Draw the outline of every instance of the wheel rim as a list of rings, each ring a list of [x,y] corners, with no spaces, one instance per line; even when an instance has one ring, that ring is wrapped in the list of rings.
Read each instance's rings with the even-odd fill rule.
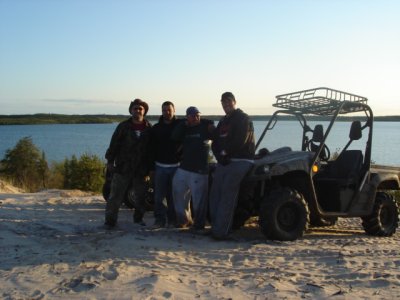
[[[289,231],[293,230],[297,228],[298,218],[298,209],[292,204],[287,204],[283,206],[279,210],[278,214],[277,219],[279,223],[280,227],[287,231]]]

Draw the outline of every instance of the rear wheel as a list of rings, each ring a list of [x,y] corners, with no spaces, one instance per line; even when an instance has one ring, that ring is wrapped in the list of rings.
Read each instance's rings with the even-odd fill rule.
[[[132,209],[136,207],[136,204],[137,196],[134,189],[133,188],[129,188],[124,199],[124,203],[127,207]],[[144,205],[146,211],[153,211],[154,209],[154,201],[153,190],[152,188],[148,186],[145,194]]]
[[[125,206],[131,209],[135,208],[136,195],[134,189],[130,187],[129,187],[124,197],[123,202]],[[102,189],[102,193],[103,197],[106,202],[108,201],[110,195],[111,189],[112,174],[107,173],[105,182],[103,185]],[[146,193],[145,197],[145,201],[144,204],[147,211],[152,211],[154,208],[153,189],[149,186]]]
[[[276,240],[289,241],[302,237],[308,227],[309,221],[309,210],[303,196],[294,189],[288,187],[284,187],[271,191],[264,200],[260,208],[259,224],[263,233],[267,238]]]
[[[390,236],[394,234],[398,225],[399,219],[399,208],[393,196],[388,194],[384,192],[376,192],[375,203],[371,215],[362,218],[362,225],[365,231],[368,235],[381,236]]]

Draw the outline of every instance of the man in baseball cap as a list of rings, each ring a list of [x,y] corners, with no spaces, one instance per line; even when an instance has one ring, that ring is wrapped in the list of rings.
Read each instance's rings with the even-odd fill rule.
[[[186,109],[186,122],[181,122],[176,128],[173,133],[172,138],[177,141],[182,142],[182,160],[179,167],[176,171],[172,184],[173,194],[177,223],[178,227],[188,227],[193,223],[193,230],[199,232],[204,231],[204,229],[207,213],[208,191],[209,157],[210,141],[215,127],[212,120],[201,119],[199,108],[191,106]],[[193,210],[190,214],[190,209],[189,202],[191,198],[187,195],[191,195],[192,205]]]

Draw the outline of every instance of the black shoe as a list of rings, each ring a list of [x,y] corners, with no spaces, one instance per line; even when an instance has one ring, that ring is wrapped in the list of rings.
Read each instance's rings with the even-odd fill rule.
[[[226,235],[222,236],[216,235],[212,233],[211,232],[211,236],[214,240],[219,241],[238,241],[238,239],[237,239],[231,234]]]
[[[211,235],[211,231],[210,229],[202,228],[197,228],[193,227],[189,229],[189,232],[193,234],[200,235],[205,235],[203,236]]]
[[[105,222],[104,225],[104,229],[109,230],[110,230],[114,229],[116,224],[115,223]]]
[[[167,223],[167,227],[170,228],[174,228],[176,225],[177,224],[175,219],[168,219]]]
[[[139,225],[142,226],[146,226],[146,223],[142,220],[134,220],[134,223]]]
[[[151,225],[152,229],[156,229],[163,228],[165,227],[165,223],[160,221],[155,221],[155,222],[152,226]]]

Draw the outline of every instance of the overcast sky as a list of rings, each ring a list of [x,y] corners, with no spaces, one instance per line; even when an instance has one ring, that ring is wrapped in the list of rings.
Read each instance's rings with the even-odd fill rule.
[[[239,107],[249,114],[272,114],[275,95],[322,86],[346,91],[367,97],[376,115],[400,115],[400,1],[394,0],[283,0],[279,1],[255,0],[149,0],[138,1],[130,0],[0,0],[0,114],[62,113],[67,114],[127,114],[129,102],[135,98],[140,98],[150,104],[149,114],[160,114],[160,104],[166,100],[174,102],[178,113],[182,114],[189,105],[196,105],[203,114],[224,114],[220,104],[220,95],[226,91],[234,92]]]

